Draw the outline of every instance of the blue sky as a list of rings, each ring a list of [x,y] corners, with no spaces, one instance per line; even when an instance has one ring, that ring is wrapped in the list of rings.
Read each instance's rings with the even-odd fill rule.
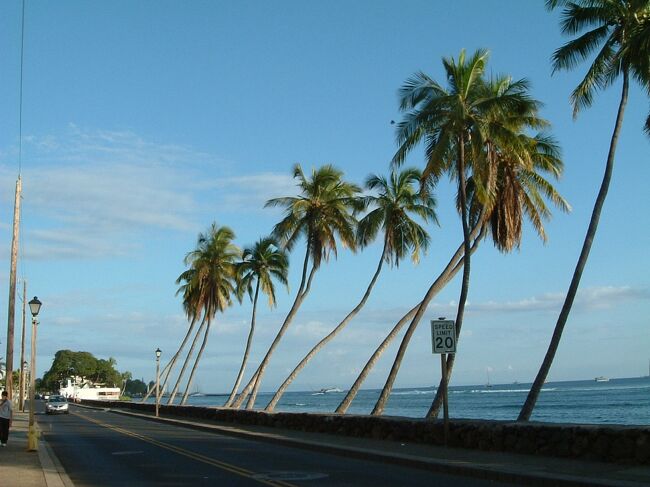
[[[585,69],[551,75],[549,57],[563,42],[556,13],[546,13],[542,2],[498,1],[221,2],[119,1],[107,2],[59,1],[26,3],[22,173],[24,189],[20,276],[28,279],[28,296],[38,295],[44,303],[39,334],[38,372],[46,371],[57,349],[86,350],[101,358],[113,357],[136,377],[152,378],[156,346],[170,356],[187,327],[174,283],[197,236],[213,221],[233,228],[242,247],[271,231],[281,212],[262,208],[268,198],[296,194],[290,168],[299,161],[306,170],[330,162],[344,171],[348,179],[360,185],[369,173],[385,174],[396,147],[390,120],[399,120],[396,89],[418,69],[441,81],[441,58],[482,47],[491,50],[490,72],[528,78],[562,147],[566,170],[557,187],[574,208],[570,214],[556,213],[546,227],[550,241],[544,246],[528,227],[520,250],[502,256],[486,242],[474,259],[468,310],[454,380],[456,384],[483,383],[489,368],[492,382],[528,381],[534,377],[550,338],[583,238],[601,178],[621,85],[600,94],[594,107],[572,120],[568,97]],[[648,109],[647,98],[636,85],[631,91],[610,193],[582,285],[550,375],[550,380],[634,376],[646,373],[650,351],[650,289],[647,258],[650,142],[640,130]],[[416,268],[406,261],[398,269],[386,270],[363,313],[296,379],[293,388],[348,387],[385,333],[418,301],[461,240],[460,222],[453,208],[454,188],[446,180],[436,189],[440,227],[431,227],[432,247]],[[358,302],[373,272],[381,249],[375,245],[354,256],[344,251],[318,273],[312,292],[270,364],[262,391],[276,387],[302,356]],[[20,24],[20,1],[10,0],[0,6],[0,307],[6,308],[14,183],[18,172]],[[219,315],[196,381],[205,391],[228,391],[237,373],[249,322],[250,302]],[[431,353],[428,325],[421,324],[397,380],[397,387],[433,385],[439,378],[439,361]],[[262,309],[250,367],[257,365],[290,306],[293,295],[280,290],[277,310]],[[439,294],[425,317],[454,316],[460,283],[455,281]],[[367,382],[367,387],[381,387],[397,346],[389,350]],[[301,249],[292,258],[291,289],[297,289]],[[421,149],[411,154],[406,165],[422,167]]]

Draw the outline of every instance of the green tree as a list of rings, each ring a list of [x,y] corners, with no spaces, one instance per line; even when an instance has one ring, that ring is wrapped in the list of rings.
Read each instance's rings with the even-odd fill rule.
[[[186,404],[193,378],[207,343],[211,324],[217,312],[222,312],[232,304],[232,296],[236,294],[237,277],[236,262],[241,256],[241,250],[232,243],[236,234],[229,228],[224,226],[219,227],[214,222],[206,234],[198,234],[197,247],[186,255],[184,262],[189,268],[180,275],[176,282],[181,285],[178,291],[183,297],[184,308],[190,319],[200,316],[202,323],[194,339],[195,344],[199,335],[203,329],[203,338],[188,379],[181,403]],[[191,355],[191,350],[187,357],[184,368]],[[169,401],[174,401],[172,396]]]
[[[123,375],[116,368],[116,361],[114,358],[104,359],[98,359],[88,352],[82,351],[76,352],[69,350],[60,350],[55,353],[55,357],[49,370],[44,373],[42,380],[42,386],[48,390],[53,391],[58,390],[61,383],[68,378],[79,377],[83,380],[89,381],[95,384],[102,384],[110,387],[121,386]]]
[[[235,397],[244,374],[249,355],[255,328],[257,304],[260,290],[268,296],[268,303],[271,308],[276,306],[274,279],[288,287],[288,277],[289,261],[286,252],[279,248],[277,241],[270,236],[259,240],[253,247],[244,249],[242,260],[238,265],[239,280],[238,287],[239,295],[247,291],[253,304],[250,328],[240,369],[229,397],[223,407],[230,407]]]
[[[497,138],[493,139],[487,149],[490,153],[488,158],[494,171],[494,197],[487,206],[479,204],[474,207],[474,212],[483,214],[489,234],[496,248],[505,254],[520,246],[524,219],[527,219],[543,241],[547,241],[543,222],[551,217],[551,212],[545,201],[548,200],[562,211],[570,211],[569,205],[559,194],[545,176],[549,175],[555,179],[559,178],[564,170],[558,146],[552,138],[539,134],[532,138],[523,134],[517,134],[515,144],[500,144]],[[442,402],[441,387],[438,388],[427,417],[431,419],[438,417]],[[446,359],[447,372],[446,381],[449,381],[455,360],[456,354],[449,354]],[[476,186],[471,178],[468,182],[468,191],[471,200],[475,200]]]
[[[628,97],[630,76],[635,78],[646,91],[650,92],[650,2],[646,0],[547,0],[546,5],[551,10],[562,6],[562,30],[565,34],[574,35],[586,30],[583,34],[556,50],[553,56],[553,71],[573,69],[580,62],[591,58],[592,53],[597,52],[585,76],[571,94],[574,118],[578,115],[579,111],[592,105],[597,90],[605,89],[622,77],[622,90],[600,189],[596,199],[583,245],[545,357],[518,417],[518,421],[528,421],[552,364],[574,301],[596,232],[612,176],[616,150]],[[646,121],[644,129],[650,136],[650,115]]]
[[[422,179],[424,184],[435,185],[443,174],[448,174],[457,184],[458,191],[456,205],[460,213],[463,233],[463,274],[456,320],[457,334],[461,331],[469,288],[472,240],[472,233],[483,224],[487,212],[492,211],[497,193],[496,182],[499,150],[509,149],[520,158],[515,160],[530,166],[530,156],[525,149],[530,147],[524,140],[523,130],[545,128],[549,123],[537,116],[541,104],[529,97],[527,80],[512,81],[509,77],[500,76],[486,81],[484,74],[488,57],[487,51],[479,50],[467,59],[463,50],[458,59],[443,59],[447,84],[446,89],[421,71],[410,78],[400,90],[402,110],[407,112],[398,127],[397,136],[400,146],[393,160],[393,164],[401,164],[407,154],[421,142],[425,143],[426,163]],[[386,382],[372,413],[376,415],[382,414],[411,338],[430,300],[425,297],[405,334]],[[472,214],[467,193],[469,177],[472,182],[475,195],[474,208],[478,209]]]
[[[364,208],[372,208],[368,214],[360,220],[357,229],[357,244],[361,247],[367,246],[374,241],[381,230],[383,234],[383,249],[375,272],[361,300],[349,314],[326,336],[311,349],[285,380],[267,406],[266,411],[273,411],[278,402],[288,387],[314,356],[339,333],[343,330],[365,305],[380,275],[384,262],[398,266],[401,259],[410,254],[413,261],[417,263],[421,251],[426,250],[429,244],[429,237],[425,229],[410,217],[410,213],[415,214],[424,220],[437,222],[435,211],[435,199],[430,195],[416,191],[421,174],[417,169],[407,169],[401,172],[392,171],[390,179],[376,175],[369,176],[366,181],[366,188],[377,193],[365,196],[362,200]]]
[[[352,213],[361,208],[357,198],[360,188],[343,180],[343,173],[331,165],[327,165],[312,171],[311,178],[306,177],[300,165],[296,164],[293,170],[293,175],[300,190],[300,195],[296,197],[285,197],[272,199],[267,202],[266,207],[282,206],[286,209],[285,216],[274,228],[273,233],[289,252],[303,238],[307,241],[300,284],[294,302],[281,327],[256,372],[232,406],[239,407],[250,393],[247,408],[252,408],[269,360],[310,290],[313,277],[323,261],[327,261],[331,253],[337,255],[337,236],[340,240],[342,246],[352,249],[356,249],[355,232],[356,221]]]
[[[138,395],[142,395],[147,393],[148,388],[146,383],[139,379],[131,380],[133,379],[128,379],[125,384],[124,393],[131,396]]]

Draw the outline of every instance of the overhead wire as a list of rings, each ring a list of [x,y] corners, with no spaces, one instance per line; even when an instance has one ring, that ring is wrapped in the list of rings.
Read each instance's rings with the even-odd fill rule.
[[[22,173],[22,142],[23,138],[22,134],[23,124],[23,83],[24,61],[25,22],[25,8],[26,0],[21,0],[21,36],[20,59],[19,90],[19,129],[18,152],[18,177],[20,180]],[[18,263],[20,278],[24,283],[25,277],[24,252],[24,236],[22,231],[24,224],[24,216],[23,197],[21,192],[21,218],[19,228],[18,257]],[[22,296],[22,300],[26,300],[26,296]]]

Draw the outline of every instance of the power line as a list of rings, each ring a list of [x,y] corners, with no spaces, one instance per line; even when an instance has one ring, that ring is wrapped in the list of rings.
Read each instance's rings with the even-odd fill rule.
[[[21,47],[20,70],[19,104],[19,145],[18,168],[18,174],[20,178],[22,167],[22,128],[23,84],[24,47],[25,14],[25,0],[22,0],[21,34]]]

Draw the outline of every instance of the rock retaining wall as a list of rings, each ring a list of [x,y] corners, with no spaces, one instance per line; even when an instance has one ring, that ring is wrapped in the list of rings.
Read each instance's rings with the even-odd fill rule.
[[[632,464],[650,464],[650,427],[586,425],[543,423],[524,423],[484,420],[450,420],[449,446],[490,451],[500,451]],[[407,442],[414,442],[442,445],[444,441],[443,420],[433,421],[396,417],[302,413],[268,413],[261,411],[253,411],[191,406],[170,406],[160,405],[160,415],[190,418],[227,423],[273,427],[304,431]],[[153,412],[154,404],[84,400],[84,404],[106,407],[128,409],[144,412]]]

